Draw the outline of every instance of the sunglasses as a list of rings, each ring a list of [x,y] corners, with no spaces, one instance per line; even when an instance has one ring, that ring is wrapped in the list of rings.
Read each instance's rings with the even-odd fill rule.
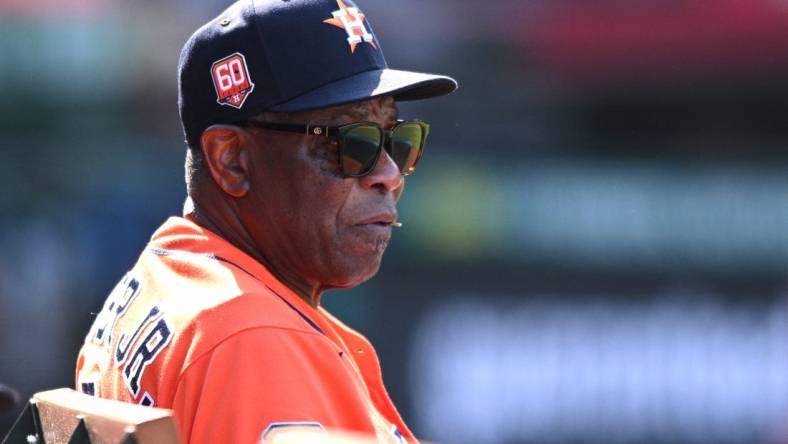
[[[401,174],[406,176],[412,173],[421,157],[430,126],[421,120],[398,120],[394,127],[388,130],[373,122],[352,123],[335,127],[315,125],[306,125],[248,121],[244,122],[239,126],[246,126],[332,138],[338,144],[339,163],[343,174],[350,177],[362,177],[374,170],[382,149],[386,151],[398,167]]]

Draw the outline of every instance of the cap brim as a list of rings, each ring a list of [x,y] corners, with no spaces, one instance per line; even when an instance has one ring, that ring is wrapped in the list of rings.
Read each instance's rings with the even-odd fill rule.
[[[281,112],[303,111],[340,105],[392,94],[396,101],[406,101],[432,98],[448,94],[457,89],[457,82],[450,77],[431,74],[389,69],[378,69],[361,73],[330,83],[283,103],[270,107],[268,111]]]

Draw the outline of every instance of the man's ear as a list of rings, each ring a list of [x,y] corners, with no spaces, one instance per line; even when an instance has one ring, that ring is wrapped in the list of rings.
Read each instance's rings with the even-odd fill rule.
[[[214,180],[223,191],[229,195],[238,198],[243,197],[250,189],[250,159],[246,148],[251,141],[250,134],[238,127],[230,125],[212,125],[203,132],[201,138],[201,145],[206,163]]]

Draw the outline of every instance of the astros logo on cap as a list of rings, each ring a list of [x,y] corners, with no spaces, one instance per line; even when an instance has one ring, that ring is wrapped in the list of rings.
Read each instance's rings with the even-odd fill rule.
[[[356,7],[348,7],[343,0],[337,0],[339,10],[332,12],[333,18],[324,20],[323,23],[329,24],[345,30],[348,36],[347,40],[350,46],[351,52],[354,53],[357,45],[363,41],[369,43],[373,48],[378,49],[374,40],[374,36],[368,31],[364,23],[365,15]]]
[[[242,53],[236,53],[214,62],[211,68],[211,72],[217,94],[217,103],[240,109],[248,96],[253,91],[254,86],[249,75],[245,58]]]

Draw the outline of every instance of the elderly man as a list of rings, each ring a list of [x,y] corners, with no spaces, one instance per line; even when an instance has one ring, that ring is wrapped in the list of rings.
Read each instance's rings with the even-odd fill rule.
[[[399,120],[396,102],[446,95],[457,87],[452,78],[389,69],[364,13],[348,0],[241,0],[195,32],[183,49],[180,60],[179,107],[188,147],[186,168],[188,198],[183,217],[171,217],[155,233],[135,265],[110,294],[86,338],[76,366],[77,388],[84,393],[174,409],[185,442],[275,442],[278,435],[338,428],[370,434],[383,443],[415,440],[386,393],[375,351],[363,336],[347,327],[320,306],[320,297],[326,289],[353,287],[375,275],[397,219],[396,204],[403,191],[405,175],[412,173],[422,153],[429,126],[420,120]]]

